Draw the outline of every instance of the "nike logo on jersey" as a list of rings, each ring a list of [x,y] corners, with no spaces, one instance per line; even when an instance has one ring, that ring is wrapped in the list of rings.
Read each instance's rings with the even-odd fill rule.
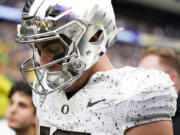
[[[88,102],[87,107],[90,107],[94,106],[94,105],[99,103],[100,102],[105,101],[105,99],[101,99],[103,100],[94,101],[96,102],[91,102],[91,100]]]

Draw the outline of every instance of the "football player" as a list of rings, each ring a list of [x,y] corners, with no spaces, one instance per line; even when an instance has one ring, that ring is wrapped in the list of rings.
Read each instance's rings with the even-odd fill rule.
[[[138,69],[130,67],[126,67],[119,69],[114,69],[106,54],[106,49],[114,43],[118,30],[116,27],[114,12],[111,4],[111,0],[29,0],[26,4],[23,11],[21,25],[18,25],[17,41],[20,43],[26,43],[32,47],[32,56],[21,65],[21,70],[22,74],[29,72],[34,71],[37,77],[32,86],[33,94],[33,100],[36,107],[39,118],[39,135],[130,135],[172,135],[172,127],[171,118],[174,114],[176,106],[176,100],[177,96],[172,82],[167,75],[159,71]],[[25,80],[30,84],[24,75]]]

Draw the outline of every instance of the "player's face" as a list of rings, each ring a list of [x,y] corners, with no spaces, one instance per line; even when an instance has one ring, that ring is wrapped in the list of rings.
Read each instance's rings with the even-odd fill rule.
[[[10,104],[8,108],[6,113],[6,117],[8,121],[8,126],[16,130],[21,130],[26,129],[30,127],[34,126],[35,122],[35,109],[32,103],[32,98],[26,95],[21,92],[15,92],[12,96],[10,100]]]
[[[65,56],[65,48],[60,41],[60,40],[57,39],[57,40],[46,41],[38,43],[35,44],[35,47],[39,49],[38,50],[40,55],[40,64],[41,66],[45,64],[49,63],[53,61],[61,58]],[[59,71],[61,67],[61,63],[57,63],[59,64],[55,64],[49,67],[48,68],[49,71]]]

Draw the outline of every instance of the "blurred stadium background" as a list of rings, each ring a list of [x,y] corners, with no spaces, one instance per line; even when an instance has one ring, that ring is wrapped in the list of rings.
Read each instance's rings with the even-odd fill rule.
[[[112,0],[117,20],[117,27],[124,27],[124,30],[118,33],[118,42],[114,45],[108,50],[108,54],[115,67],[119,67],[127,65],[136,66],[140,58],[142,50],[145,48],[152,45],[174,49],[178,53],[180,53],[180,0],[116,0]],[[4,117],[4,113],[8,104],[7,95],[10,89],[12,84],[16,81],[23,80],[19,71],[19,66],[28,56],[30,51],[27,46],[20,47],[15,41],[16,33],[16,26],[21,20],[21,12],[26,0],[0,0],[0,118]],[[27,76],[33,79],[32,74]]]

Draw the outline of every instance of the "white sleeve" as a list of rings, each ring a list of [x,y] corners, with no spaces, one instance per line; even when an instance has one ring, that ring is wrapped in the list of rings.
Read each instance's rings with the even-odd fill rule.
[[[171,120],[171,117],[175,114],[176,108],[176,99],[177,97],[175,89],[172,82],[167,74],[155,70],[151,70],[149,71],[139,75],[140,79],[136,85],[138,90],[132,92],[127,105],[126,116],[126,129],[130,128],[134,126],[152,122],[164,120]]]

